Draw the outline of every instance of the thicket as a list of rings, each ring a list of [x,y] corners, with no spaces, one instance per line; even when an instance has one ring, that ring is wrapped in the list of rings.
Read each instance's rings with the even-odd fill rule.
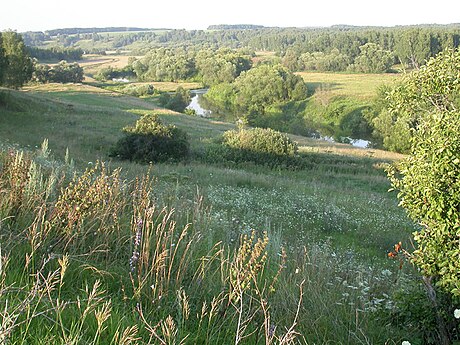
[[[191,98],[190,92],[182,87],[178,87],[174,93],[170,93],[166,92],[161,93],[158,100],[159,100],[160,105],[168,109],[183,113],[188,105],[190,104]]]
[[[198,76],[205,86],[211,86],[223,83],[231,83],[243,72],[251,69],[253,64],[250,56],[239,50],[220,49],[216,51],[208,49],[204,50],[200,50],[195,57]]]
[[[380,89],[373,108],[375,112],[367,114],[375,130],[375,135],[381,139],[385,148],[393,151],[409,153],[411,148],[411,139],[421,123],[431,116],[435,109],[444,109],[448,112],[457,108],[460,104],[459,87],[457,82],[459,66],[459,50],[446,50],[427,62],[427,64],[419,69],[405,75],[402,80],[393,87],[385,86]]]
[[[460,183],[460,131],[459,112],[457,106],[459,87],[460,51],[446,50],[427,62],[426,66],[406,76],[402,83],[388,94],[389,112],[394,114],[398,121],[407,124],[405,130],[410,133],[410,153],[405,159],[389,168],[389,175],[394,188],[399,191],[398,196],[401,205],[412,219],[420,224],[420,229],[413,234],[417,246],[412,253],[398,249],[390,255],[394,256],[404,254],[421,272],[430,303],[436,307],[440,305],[435,288],[439,288],[452,299],[458,302],[460,295],[459,233]],[[447,322],[443,311],[440,307],[435,314],[438,344],[451,344],[453,339],[458,335]]]
[[[120,89],[122,93],[137,97],[146,96],[151,96],[158,92],[157,91],[152,84],[145,84],[137,85],[133,84],[135,85],[129,85]]]
[[[132,61],[130,64],[139,81],[173,81],[188,80],[196,75],[195,61],[191,53],[184,49],[173,49],[159,48],[157,49],[151,50],[141,59]]]
[[[153,162],[176,161],[185,159],[189,153],[189,144],[186,132],[172,125],[164,125],[156,114],[148,114],[143,116],[136,122],[135,126],[128,126],[123,129],[124,135],[116,144],[114,148],[112,148],[111,155],[122,159],[145,163]]]
[[[269,128],[243,128],[241,124],[239,129],[226,131],[216,142],[210,144],[204,149],[194,152],[195,158],[209,164],[237,165],[249,163],[267,167],[269,169],[285,169],[296,170],[311,167],[312,162],[305,158],[297,155],[298,149],[297,144],[284,134]]]
[[[33,79],[41,83],[47,83],[51,82],[60,83],[81,83],[84,78],[84,72],[82,67],[77,63],[70,63],[70,64],[65,61],[62,61],[58,64],[53,66],[47,65],[36,65],[33,75]]]
[[[222,143],[228,147],[245,151],[249,151],[255,154],[260,153],[264,153],[282,156],[289,155],[295,155],[298,150],[297,144],[290,139],[287,135],[271,129],[259,128],[246,129],[240,128],[241,129],[227,131],[223,134]]]
[[[267,65],[260,65],[242,73],[233,83],[220,84],[211,88],[204,97],[212,106],[216,107],[222,112],[233,115],[234,118],[243,118],[250,126],[262,126],[265,118],[270,117],[270,108],[284,105],[290,102],[304,100],[307,96],[307,89],[302,78],[291,73],[287,69],[280,65],[271,66]]]
[[[132,65],[128,65],[123,68],[116,68],[111,66],[102,68],[94,75],[94,78],[99,81],[110,81],[114,79],[118,79],[123,78],[131,79],[136,77],[136,75],[133,70],[131,66]]]
[[[353,138],[370,139],[373,131],[373,127],[369,120],[368,115],[372,110],[372,105],[368,102],[361,101],[351,98],[338,96],[330,99],[324,104],[319,97],[313,97],[309,99],[305,109],[302,113],[304,120],[304,126],[314,129],[322,135],[331,137],[340,142],[342,138],[349,137]]]

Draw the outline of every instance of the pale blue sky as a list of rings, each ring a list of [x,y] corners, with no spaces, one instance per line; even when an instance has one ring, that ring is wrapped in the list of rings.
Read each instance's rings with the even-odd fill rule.
[[[313,26],[328,26],[336,24],[387,26],[417,24],[444,24],[460,22],[460,0],[438,0],[428,3],[422,0],[383,0],[379,1],[365,0],[272,0],[257,1],[245,0],[215,1],[209,0],[133,0],[129,1],[85,0],[72,1],[52,0],[9,0],[2,3],[0,15],[0,30],[11,29],[19,31],[41,31],[58,28],[81,27],[133,26],[151,28],[170,28],[203,29],[213,24],[255,24],[267,26],[294,26],[298,27]]]

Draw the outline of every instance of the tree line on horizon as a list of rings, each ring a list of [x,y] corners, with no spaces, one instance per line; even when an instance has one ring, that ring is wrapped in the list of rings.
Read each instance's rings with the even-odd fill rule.
[[[329,71],[347,71],[365,73],[378,73],[391,71],[395,64],[417,70],[434,54],[458,47],[460,40],[457,26],[437,26],[388,28],[356,28],[342,27],[323,29],[287,29],[271,28],[238,30],[226,29],[202,33],[212,35],[222,35],[236,42],[242,37],[274,43],[293,34],[289,48],[260,61],[250,46],[234,49],[215,43],[218,47],[186,40],[194,31],[174,30],[162,33],[174,38],[177,45],[168,45],[166,39],[163,47],[151,48],[140,58],[130,58],[128,66],[122,69],[111,68],[103,69],[93,77],[100,80],[110,80],[127,75],[137,81],[197,81],[211,88],[206,97],[210,106],[217,109],[217,113],[231,115],[228,119],[243,118],[251,125],[270,128],[295,134],[310,135],[319,130],[321,134],[336,137],[375,138],[380,145],[392,151],[407,152],[410,124],[400,124],[401,117],[388,116],[385,110],[388,90],[382,89],[372,103],[349,99],[333,99],[328,106],[319,106],[300,82],[291,73],[304,70]],[[78,46],[45,48],[41,47],[27,47],[20,34],[11,31],[2,33],[3,38],[0,42],[0,85],[17,89],[30,79],[40,82],[82,82],[83,72],[79,65],[65,62],[50,66],[36,63],[30,56],[32,51],[47,59],[76,56],[83,53]],[[257,32],[265,32],[259,38],[253,35]],[[131,33],[135,35],[146,33]]]
[[[365,27],[337,26],[326,28],[269,28],[247,25],[241,26],[216,25],[210,30],[187,30],[179,29],[171,30],[129,31],[125,33],[117,30],[114,36],[106,29],[81,29],[77,31],[70,29],[61,29],[54,32],[23,32],[24,40],[28,46],[43,47],[45,42],[55,39],[55,45],[78,48],[80,40],[93,41],[93,51],[100,51],[101,42],[111,49],[134,48],[136,53],[144,54],[153,48],[164,47],[181,47],[198,49],[209,48],[247,48],[256,51],[272,51],[282,58],[287,57],[295,61],[290,67],[307,68],[308,64],[302,63],[302,54],[314,54],[321,53],[327,55],[340,55],[339,59],[345,60],[347,63],[327,65],[315,69],[344,70],[355,62],[362,52],[362,47],[368,44],[376,45],[376,49],[392,55],[393,62],[405,68],[418,68],[428,59],[449,48],[457,48],[460,44],[460,24],[434,25],[383,27]]]

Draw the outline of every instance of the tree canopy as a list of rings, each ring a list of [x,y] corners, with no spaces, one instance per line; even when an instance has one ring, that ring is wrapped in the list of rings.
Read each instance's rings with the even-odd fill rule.
[[[210,30],[155,30],[139,29],[138,32],[110,33],[110,28],[100,29],[63,29],[44,32],[30,32],[25,34],[28,44],[44,47],[46,41],[53,40],[64,47],[69,45],[78,47],[81,40],[85,50],[98,51],[125,48],[136,51],[141,55],[148,51],[162,47],[170,49],[182,48],[198,50],[228,48],[237,49],[246,48],[255,51],[273,51],[286,60],[286,67],[292,70],[301,70],[302,64],[296,64],[304,53],[313,54],[321,53],[331,58],[338,58],[339,63],[321,65],[328,69],[345,71],[362,53],[361,47],[369,43],[375,44],[383,51],[389,51],[403,68],[417,68],[424,64],[427,59],[447,48],[457,48],[460,44],[459,24],[445,25],[401,26],[388,28],[378,27],[359,27],[339,26],[327,28],[267,28],[255,26],[215,26]],[[93,40],[93,48],[89,49],[87,40]],[[97,32],[108,32],[102,36]],[[120,28],[112,28],[114,32]]]
[[[307,90],[304,82],[302,78],[293,74],[284,67],[280,65],[273,66],[265,65],[260,65],[243,72],[237,77],[233,83],[220,84],[212,87],[206,95],[206,99],[214,105],[218,107],[225,107],[225,112],[232,112],[235,117],[244,118],[251,125],[259,125],[263,122],[263,118],[271,107],[284,105],[292,101],[296,101],[305,99],[307,95]]]
[[[429,60],[426,65],[403,77],[402,81],[392,88],[387,88],[381,92],[380,101],[383,105],[379,114],[373,121],[377,134],[382,137],[384,146],[388,149],[401,152],[409,152],[411,138],[421,122],[430,116],[436,110],[449,112],[457,108],[460,102],[459,81],[460,60],[458,50],[445,50],[436,57]]]
[[[46,83],[50,82],[63,83],[79,83],[83,81],[84,77],[84,72],[82,67],[77,63],[72,63],[70,64],[65,61],[61,61],[60,63],[54,66],[44,65],[37,65],[35,68],[34,75],[35,79],[39,82]]]
[[[411,150],[408,157],[390,170],[390,177],[393,185],[399,192],[400,205],[406,209],[411,218],[421,224],[421,230],[413,234],[418,246],[412,255],[412,260],[421,270],[425,276],[433,277],[439,285],[455,295],[460,296],[460,212],[460,113],[457,104],[460,87],[460,51],[446,50],[428,61],[427,65],[407,76],[405,82],[388,95],[392,111],[397,111],[412,122]]]
[[[6,31],[1,34],[0,63],[0,75],[2,78],[0,81],[1,85],[12,88],[19,88],[32,77],[33,67],[32,61],[28,54],[28,52],[21,35],[13,31]]]

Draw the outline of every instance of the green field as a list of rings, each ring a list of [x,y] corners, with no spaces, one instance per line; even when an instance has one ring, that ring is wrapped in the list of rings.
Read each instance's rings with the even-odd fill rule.
[[[329,98],[337,96],[343,96],[355,98],[367,101],[375,97],[378,88],[384,84],[391,85],[400,78],[400,74],[356,74],[334,73],[310,72],[299,72],[298,74],[304,79],[308,87],[312,92],[315,91],[317,97],[325,96]]]
[[[299,333],[292,343],[309,344],[400,344],[409,334],[384,315],[394,302],[394,295],[410,277],[409,273],[399,270],[398,263],[388,259],[387,254],[398,241],[408,244],[414,226],[397,205],[396,194],[388,193],[389,185],[383,167],[402,156],[379,150],[363,149],[292,135],[300,147],[300,154],[311,163],[308,168],[296,170],[230,162],[223,164],[209,164],[194,159],[193,152],[199,152],[234,125],[160,109],[150,102],[86,85],[50,85],[31,86],[22,91],[9,91],[9,105],[0,107],[0,141],[4,150],[0,155],[0,164],[7,167],[14,149],[25,149],[42,166],[43,184],[37,184],[37,198],[28,199],[24,195],[17,213],[6,197],[13,195],[7,184],[0,185],[1,254],[10,262],[0,270],[0,289],[11,288],[7,315],[22,314],[7,325],[9,339],[16,344],[43,344],[43,339],[51,339],[49,344],[86,343],[103,344],[156,343],[179,344],[181,340],[191,344],[232,344],[281,343],[284,335],[294,336],[289,327]],[[134,123],[141,114],[159,113],[163,120],[185,130],[190,136],[192,156],[189,162],[148,166],[114,160],[107,155],[121,135],[121,128]],[[46,231],[60,210],[56,198],[64,192],[75,168],[78,173],[95,166],[97,160],[105,161],[110,168],[104,177],[98,169],[90,178],[105,192],[107,203],[86,215],[79,228],[53,224],[55,230]],[[364,77],[339,75],[332,92],[360,92]],[[137,275],[129,272],[129,263],[135,250],[140,218],[144,221],[142,242]],[[141,187],[140,191],[148,191],[150,198],[134,197],[135,179],[150,172],[153,179],[152,185]],[[302,74],[311,83],[331,85],[333,80],[325,74]],[[45,192],[48,176],[58,177],[50,192]],[[251,243],[248,257],[240,250],[244,243]],[[72,195],[82,195],[74,192],[68,195],[69,205],[78,205]],[[51,152],[39,148],[46,138]],[[123,331],[137,341],[122,340]],[[38,294],[33,286],[43,286],[45,293]],[[369,85],[377,85],[378,76],[370,78]],[[268,235],[268,244],[263,243],[263,231]],[[267,253],[264,259],[258,251],[264,249]],[[101,285],[91,295],[97,280]],[[64,164],[67,148],[70,156]]]

